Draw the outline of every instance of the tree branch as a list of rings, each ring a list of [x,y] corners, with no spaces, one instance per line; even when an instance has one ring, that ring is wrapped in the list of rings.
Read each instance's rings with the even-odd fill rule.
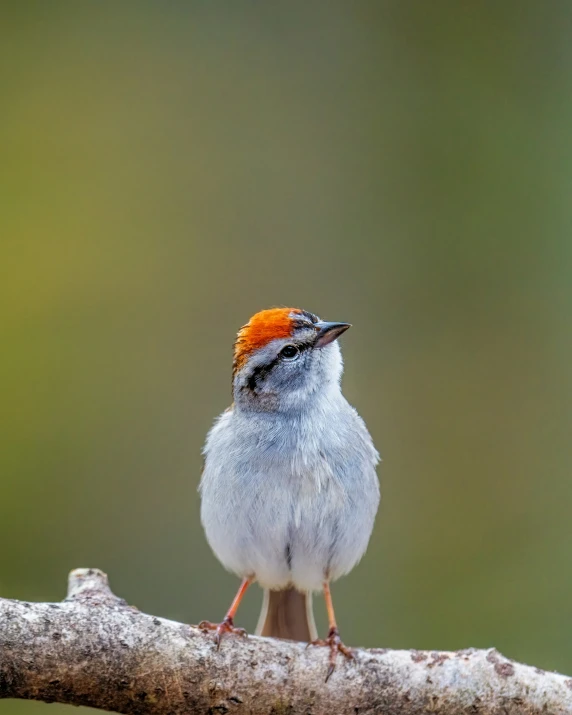
[[[449,652],[394,651],[383,649],[355,650],[355,662],[342,659],[329,681],[325,684],[328,650],[275,639],[228,636],[217,653],[211,637],[194,627],[143,614],[111,593],[104,573],[94,569],[79,569],[70,574],[68,596],[63,603],[29,603],[0,599],[0,698],[18,698],[83,705],[129,714],[258,715],[266,714],[357,715],[380,713],[387,715],[410,715],[430,712],[444,715],[505,713],[523,715],[541,714],[562,715],[572,713],[572,678],[509,661],[493,649]]]

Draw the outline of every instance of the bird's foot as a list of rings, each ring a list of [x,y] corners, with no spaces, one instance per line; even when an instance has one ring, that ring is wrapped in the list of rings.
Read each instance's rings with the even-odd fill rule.
[[[222,637],[225,633],[231,633],[243,637],[247,637],[246,629],[234,627],[233,620],[231,617],[227,616],[222,622],[218,624],[207,621],[201,621],[197,627],[204,631],[215,631],[214,641],[216,645],[217,650],[219,649]]]
[[[351,650],[346,646],[342,642],[337,628],[331,628],[326,639],[319,639],[311,642],[307,646],[326,646],[330,647],[329,665],[325,681],[327,682],[335,669],[337,654],[340,653],[350,660],[354,660],[354,656]]]

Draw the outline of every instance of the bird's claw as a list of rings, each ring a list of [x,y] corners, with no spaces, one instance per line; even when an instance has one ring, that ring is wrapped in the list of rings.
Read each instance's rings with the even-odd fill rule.
[[[325,681],[327,682],[335,670],[337,654],[340,653],[344,655],[347,659],[353,660],[354,656],[351,650],[343,644],[339,635],[337,628],[331,628],[326,639],[319,639],[308,643],[307,647],[312,646],[326,646],[330,648],[329,665]]]
[[[198,628],[204,631],[215,631],[214,641],[216,645],[217,650],[219,650],[222,637],[225,633],[231,633],[243,637],[247,637],[247,631],[243,628],[235,627],[232,618],[227,617],[219,624],[204,620],[198,624]]]

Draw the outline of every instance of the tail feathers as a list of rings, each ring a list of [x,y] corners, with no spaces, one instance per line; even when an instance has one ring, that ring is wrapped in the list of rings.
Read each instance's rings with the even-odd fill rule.
[[[292,588],[279,591],[264,589],[264,599],[256,633],[258,635],[308,642],[315,640],[317,636],[312,607],[312,593],[302,593]]]

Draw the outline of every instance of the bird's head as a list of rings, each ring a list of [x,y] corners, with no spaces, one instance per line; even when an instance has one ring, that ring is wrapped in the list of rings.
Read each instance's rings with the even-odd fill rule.
[[[351,326],[347,323],[321,321],[315,314],[295,308],[274,308],[258,312],[239,330],[234,348],[233,375],[233,388],[235,403],[241,407],[265,411],[290,410],[301,409],[306,401],[315,398],[317,393],[338,388],[342,370],[342,360],[337,338]]]

